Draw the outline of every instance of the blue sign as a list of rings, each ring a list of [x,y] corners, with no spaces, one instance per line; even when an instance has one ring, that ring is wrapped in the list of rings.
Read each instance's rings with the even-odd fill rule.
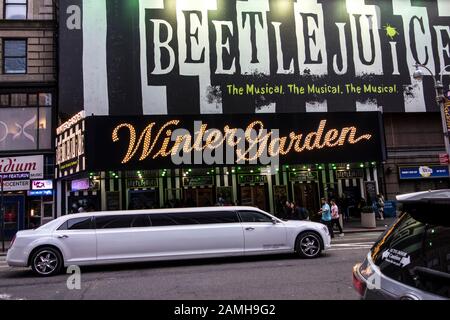
[[[32,191],[28,191],[28,196],[53,196],[53,190],[30,190]]]
[[[385,201],[384,212],[384,217],[396,217],[397,211],[396,213],[397,206],[397,202],[395,201]]]
[[[432,166],[409,167],[399,167],[400,180],[415,179],[424,179],[443,178],[447,178],[450,176],[448,166],[430,165]]]

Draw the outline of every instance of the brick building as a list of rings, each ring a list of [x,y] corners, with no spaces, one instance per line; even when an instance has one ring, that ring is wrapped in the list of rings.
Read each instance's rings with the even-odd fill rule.
[[[0,166],[0,174],[25,173],[26,181],[18,181],[9,176],[4,178],[11,180],[4,183],[5,221],[7,237],[12,235],[16,229],[31,228],[53,218],[54,214],[52,183],[53,175],[54,151],[53,135],[56,118],[56,35],[55,31],[56,25],[54,1],[50,0],[1,0],[0,5]]]

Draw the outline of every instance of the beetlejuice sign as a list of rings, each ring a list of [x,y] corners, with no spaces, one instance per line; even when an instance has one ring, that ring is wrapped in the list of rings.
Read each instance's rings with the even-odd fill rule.
[[[408,0],[165,0],[61,0],[60,5],[60,86],[60,110],[66,114],[74,114],[83,105],[88,115],[190,114],[275,112],[350,111],[373,111],[382,106],[385,112],[414,112],[437,111],[431,76],[420,82],[413,79],[414,64],[419,62],[438,74],[450,61],[450,2],[446,0],[414,1]]]

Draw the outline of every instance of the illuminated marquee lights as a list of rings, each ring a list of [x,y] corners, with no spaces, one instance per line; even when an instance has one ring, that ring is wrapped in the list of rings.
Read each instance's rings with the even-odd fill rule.
[[[231,148],[236,148],[236,155],[239,161],[251,161],[259,159],[267,149],[270,157],[285,156],[292,152],[299,153],[327,148],[342,147],[346,145],[353,145],[373,139],[371,134],[358,135],[358,130],[357,126],[345,127],[340,129],[332,128],[326,130],[327,120],[321,120],[317,130],[306,134],[291,132],[289,136],[279,137],[273,137],[273,131],[265,134],[263,121],[256,121],[249,124],[245,131],[245,139],[249,147],[243,149],[239,147],[243,139],[237,136],[238,129],[225,125],[223,132],[212,128],[207,134],[208,124],[203,124],[198,132],[195,132],[195,137],[189,134],[172,137],[181,120],[172,120],[165,123],[158,131],[154,137],[153,132],[157,122],[150,123],[138,137],[135,127],[128,123],[119,124],[112,132],[112,142],[120,141],[119,133],[124,130],[128,130],[128,147],[121,164],[129,163],[140,151],[139,161],[143,161],[151,157],[152,159],[165,158],[182,152],[189,153],[193,151],[215,150],[221,147],[224,143]],[[249,153],[256,147],[258,152],[250,158]],[[258,132],[255,137],[252,132]],[[161,145],[159,149],[155,147]]]

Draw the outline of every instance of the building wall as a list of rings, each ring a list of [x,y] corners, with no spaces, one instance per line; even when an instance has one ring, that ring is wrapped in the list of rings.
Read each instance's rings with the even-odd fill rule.
[[[425,113],[421,114],[385,114],[385,125],[386,141],[388,152],[388,160],[384,166],[385,186],[387,195],[389,199],[394,199],[396,195],[409,192],[424,191],[432,189],[449,187],[449,179],[440,179],[401,181],[399,178],[399,166],[417,166],[439,164],[439,154],[445,153],[444,140],[440,113]]]
[[[54,6],[55,0],[27,0],[27,14],[26,19],[5,19],[5,0],[0,0],[0,121],[2,125],[0,132],[0,158],[7,159],[11,157],[32,156],[43,156],[44,163],[43,174],[44,179],[53,179],[54,173],[54,129],[57,117],[56,46],[56,23]],[[11,201],[19,199],[22,204],[18,208],[12,205],[4,210],[14,210],[18,228],[33,228],[52,219],[54,215],[52,204],[53,200],[52,196],[32,197],[23,189],[8,194]],[[4,74],[4,39],[26,39],[26,74]],[[7,237],[11,237],[17,229],[13,228],[6,233]]]
[[[28,0],[27,20],[54,20],[54,15],[53,4],[56,0]],[[2,0],[0,3],[0,19],[4,19],[4,1]]]
[[[52,0],[28,0],[28,7],[27,20],[4,20],[4,1],[0,1],[0,63],[3,67],[3,39],[27,39],[27,73],[14,75],[10,74],[3,74],[3,68],[0,68],[0,82],[17,83],[40,82],[54,82],[56,79],[55,46],[55,34],[54,11],[52,5]]]

